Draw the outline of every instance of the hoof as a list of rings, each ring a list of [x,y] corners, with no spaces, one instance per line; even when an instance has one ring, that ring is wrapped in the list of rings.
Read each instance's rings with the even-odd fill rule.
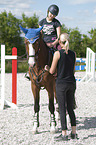
[[[34,122],[34,125],[32,131],[33,134],[37,134],[38,133],[37,126],[37,122]]]
[[[33,135],[38,133],[38,132],[37,128],[34,128],[33,126],[32,133]]]
[[[57,111],[55,114],[55,118],[57,122],[58,121],[60,120],[60,115]]]
[[[56,123],[52,122],[50,130],[50,131],[53,135],[56,131],[55,124]]]
[[[33,135],[38,134],[38,131],[33,131],[32,129],[32,133]]]
[[[60,132],[59,128],[56,128],[55,131],[55,133],[60,133]]]
[[[56,133],[55,127],[54,129],[53,126],[50,130],[50,133],[54,134],[55,133]]]
[[[50,127],[50,131],[52,134],[56,132],[55,126],[56,127],[55,114],[51,114],[50,119],[51,117],[50,125],[51,129]]]

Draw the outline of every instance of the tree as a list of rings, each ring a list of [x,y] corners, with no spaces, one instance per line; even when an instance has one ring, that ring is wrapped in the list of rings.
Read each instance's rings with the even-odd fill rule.
[[[87,47],[91,48],[91,40],[87,35],[83,34],[81,45],[82,48],[84,52],[83,53],[83,57],[86,57],[86,49]]]
[[[29,17],[25,16],[24,12],[22,15],[22,26],[26,28],[26,27],[29,28],[38,28],[38,24],[39,18],[40,17],[36,16],[35,12],[34,15],[31,17]]]
[[[21,32],[19,26],[19,25],[21,22],[21,20],[17,19],[15,16],[14,17],[10,11],[7,15],[7,12],[5,11],[1,13],[0,16],[0,37],[1,35],[0,39],[0,43],[1,43],[5,44],[6,48],[6,54],[11,54],[12,49],[13,47],[17,47],[18,51],[19,54],[20,49],[25,46],[20,44],[22,43],[22,40],[20,36]]]
[[[70,35],[70,49],[76,52],[77,57],[83,57],[82,53],[83,51],[81,45],[81,40],[82,42],[81,36],[82,36],[79,31],[78,28],[74,28],[76,29],[72,29],[69,35]]]
[[[0,41],[1,45],[2,43],[6,45],[6,54],[11,54],[12,49],[13,47],[17,47],[18,51],[17,52],[19,56],[20,56],[26,53],[25,52],[24,38],[22,37],[21,36],[22,31],[20,29],[19,25],[21,25],[25,28],[38,28],[38,24],[39,18],[35,13],[32,17],[27,17],[23,12],[22,17],[22,19],[17,19],[10,11],[7,15],[7,12],[5,11],[1,13],[0,14]],[[61,28],[61,33],[68,33],[70,38],[70,49],[71,49],[76,52],[78,58],[79,57],[86,57],[86,48],[89,47],[94,51],[96,52],[96,29],[91,29],[91,31],[87,33],[89,33],[89,38],[87,35],[83,34],[83,35],[79,32],[78,28],[73,29],[69,28],[69,29],[63,24]]]
[[[22,14],[22,19],[20,19],[16,18],[10,11],[7,15],[7,12],[5,11],[1,13],[0,16],[0,43],[1,43],[5,44],[6,48],[6,54],[11,54],[12,49],[13,47],[17,47],[18,51],[17,52],[19,56],[25,54],[25,50],[26,52],[25,48],[24,39],[25,38],[21,37],[22,30],[21,32],[19,25],[21,25],[26,28],[26,27],[30,28],[33,27],[37,28],[38,26],[38,18],[35,13],[32,17],[27,18],[29,17],[25,16],[25,14]]]
[[[92,30],[89,32],[91,40],[90,38],[90,46],[93,51],[96,52],[96,29],[91,29]]]
[[[74,29],[69,28],[69,29],[63,24],[61,28],[61,33],[68,33],[70,38],[70,49],[71,49],[76,52],[77,57],[86,57],[86,53],[87,43],[84,39],[82,41],[82,33],[81,35],[77,27]],[[87,37],[86,35],[85,39]]]
[[[71,30],[72,29],[68,29],[65,25],[66,24],[62,24],[61,29],[61,33],[68,33],[69,34]]]

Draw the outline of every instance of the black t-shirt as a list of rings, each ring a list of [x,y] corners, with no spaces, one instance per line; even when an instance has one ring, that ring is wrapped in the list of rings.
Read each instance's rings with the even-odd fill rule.
[[[74,72],[75,58],[75,52],[71,51],[73,50],[68,50],[68,54],[66,54],[65,50],[61,49],[63,50],[58,51],[60,52],[60,58],[57,65],[57,78],[56,83],[72,83],[76,81],[75,79]]]
[[[39,22],[40,27],[41,26],[44,26],[42,30],[43,34],[43,38],[46,43],[49,43],[54,41],[55,39],[56,41],[57,35],[56,28],[60,26],[61,28],[61,23],[56,19],[55,18],[51,21],[53,22],[48,22],[47,23],[46,18],[45,18]]]

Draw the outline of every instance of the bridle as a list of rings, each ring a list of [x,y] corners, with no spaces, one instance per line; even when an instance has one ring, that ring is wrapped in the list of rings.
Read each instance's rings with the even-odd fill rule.
[[[30,55],[27,57],[38,57],[40,50],[40,46],[39,48],[40,44],[40,42],[38,48],[38,49],[36,53],[34,54],[36,55]]]
[[[44,68],[43,70],[39,64],[38,60],[38,56],[40,52],[40,40],[39,38],[38,44],[38,48],[36,53],[34,54],[36,55],[30,55],[27,57],[34,57],[37,63],[39,68],[41,71],[42,72],[38,75],[37,76],[34,70],[34,69],[36,65],[36,63],[32,66],[29,65],[29,69],[31,74],[32,79],[35,83],[37,87],[38,86],[40,90],[41,86],[40,88],[40,83],[42,82],[45,71]],[[36,79],[37,80],[34,79],[33,74],[35,75]],[[39,81],[40,76],[41,78]]]

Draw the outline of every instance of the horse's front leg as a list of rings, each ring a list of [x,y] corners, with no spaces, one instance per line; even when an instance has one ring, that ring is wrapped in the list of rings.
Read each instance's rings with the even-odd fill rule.
[[[34,118],[33,125],[33,129],[32,130],[33,134],[36,134],[38,132],[39,122],[39,112],[40,108],[39,103],[39,97],[40,99],[39,92],[40,90],[39,89],[36,85],[31,83],[33,95],[34,97],[34,116],[33,120]]]
[[[50,131],[51,133],[55,133],[56,131],[56,127],[55,129],[56,125],[55,117],[54,110],[55,112],[54,101],[54,95],[53,90],[50,94],[48,91],[49,100],[49,104],[50,118],[50,127],[51,125]]]
[[[54,86],[54,95],[56,104],[55,107],[55,118],[58,126],[58,122],[60,119],[59,108],[57,100],[56,92],[56,88]]]

